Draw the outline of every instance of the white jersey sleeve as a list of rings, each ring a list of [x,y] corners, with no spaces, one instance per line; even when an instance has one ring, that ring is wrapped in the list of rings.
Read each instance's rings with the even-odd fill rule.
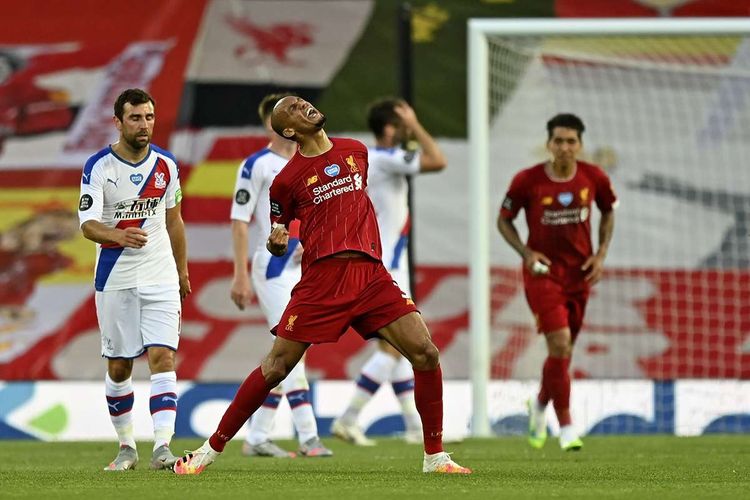
[[[249,223],[254,213],[264,186],[264,176],[261,168],[256,168],[256,161],[260,158],[264,156],[267,150],[265,149],[251,156],[241,163],[238,169],[236,178],[233,202],[231,212],[231,219],[243,221]]]
[[[419,173],[420,169],[420,151],[409,151],[399,148],[376,148],[378,155],[378,168],[384,172],[389,174],[412,175]]]
[[[99,161],[109,153],[109,149],[104,149],[92,156],[86,163],[82,172],[78,212],[79,220],[79,226],[90,220],[101,221],[103,213],[104,197],[103,192],[106,179],[102,168],[96,168]]]
[[[181,202],[182,198],[181,186],[179,176],[179,169],[176,162],[172,163],[168,163],[170,174],[170,180],[165,195],[166,208],[169,209],[173,208]]]

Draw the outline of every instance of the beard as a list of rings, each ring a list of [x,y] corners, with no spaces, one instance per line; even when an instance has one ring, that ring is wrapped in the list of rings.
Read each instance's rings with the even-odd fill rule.
[[[140,140],[144,136],[137,134],[130,136],[124,136],[123,139],[127,143],[129,147],[136,151],[139,151],[147,147],[148,147],[151,138],[150,135],[146,135],[147,141],[142,143]]]
[[[319,118],[315,125],[319,130],[323,128],[326,122],[326,116],[318,111],[319,115]]]

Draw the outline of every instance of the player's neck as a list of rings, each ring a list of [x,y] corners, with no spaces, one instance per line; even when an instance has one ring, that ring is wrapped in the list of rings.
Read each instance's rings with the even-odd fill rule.
[[[313,157],[318,156],[332,149],[333,145],[326,133],[322,130],[321,130],[313,135],[304,137],[300,144],[299,150],[301,155],[307,157]]]
[[[136,164],[143,160],[148,154],[150,150],[149,145],[141,149],[137,150],[130,147],[125,141],[121,140],[111,145],[111,147],[117,156],[130,163]]]
[[[280,156],[284,158],[289,159],[294,155],[297,149],[297,143],[280,138],[272,137],[268,147],[271,151]]]
[[[575,175],[577,163],[576,161],[568,162],[556,162],[555,160],[548,162],[547,167],[548,175],[556,180],[568,180]]]

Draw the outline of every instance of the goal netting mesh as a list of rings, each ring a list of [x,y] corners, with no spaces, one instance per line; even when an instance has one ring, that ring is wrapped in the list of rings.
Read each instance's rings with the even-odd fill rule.
[[[592,291],[583,330],[574,349],[572,371],[576,379],[647,379],[660,381],[678,379],[750,378],[750,58],[750,40],[739,36],[585,36],[522,37],[489,36],[489,164],[494,217],[512,176],[520,169],[547,159],[545,123],[559,111],[579,114],[586,126],[582,159],[599,164],[608,172],[620,200],[604,279]],[[491,323],[489,351],[491,379],[538,380],[546,354],[543,337],[535,335],[534,321],[523,294],[519,257],[495,231],[491,240]],[[592,236],[596,249],[598,212],[593,209]],[[522,213],[515,223],[525,241],[525,221]]]

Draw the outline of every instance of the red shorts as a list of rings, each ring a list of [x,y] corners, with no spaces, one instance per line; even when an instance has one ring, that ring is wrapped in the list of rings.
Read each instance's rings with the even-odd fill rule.
[[[325,258],[314,262],[305,270],[300,281],[293,289],[290,300],[278,324],[270,331],[282,338],[312,344],[335,342],[352,326],[364,339],[376,336],[379,330],[401,317],[417,310],[412,300],[404,295],[381,262],[367,257],[355,258]]]
[[[531,310],[536,318],[538,333],[546,333],[568,327],[574,340],[581,329],[583,322],[584,314],[589,295],[589,287],[584,283],[578,282],[571,284],[550,276],[534,276],[524,271],[524,281],[526,298]]]

